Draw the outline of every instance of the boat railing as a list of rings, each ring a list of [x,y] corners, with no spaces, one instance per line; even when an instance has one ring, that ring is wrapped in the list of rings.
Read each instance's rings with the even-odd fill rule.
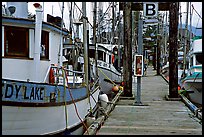
[[[76,83],[77,84],[82,84],[84,82],[84,78],[83,78],[85,73],[80,71],[77,71],[69,69],[63,67],[59,67],[56,65],[52,65],[48,67],[47,72],[46,74],[43,82],[46,83],[47,80],[49,76],[50,72],[50,71],[52,68],[54,72],[54,76],[56,80],[55,79],[55,84],[62,85],[64,84],[63,82],[64,78],[62,70],[63,71],[66,73],[66,74],[65,85],[67,86],[68,82],[70,82],[68,83],[72,85],[70,86],[76,87]],[[80,81],[77,83],[77,82],[80,77],[81,81],[80,83]],[[67,72],[72,72],[72,75],[71,75]]]
[[[99,82],[99,78],[97,78],[93,83],[93,85],[89,85],[89,90],[91,93],[94,92],[95,88],[96,90],[97,85]]]
[[[84,78],[83,78],[85,73],[84,72],[72,70],[64,68],[65,71],[68,72],[72,72],[73,75],[69,75],[67,76],[72,76],[73,77],[73,81],[70,83],[73,83],[73,87],[75,87],[75,86],[76,82],[75,84],[77,78],[80,77],[82,78],[82,82],[80,83],[84,83]],[[68,73],[67,72],[67,74],[68,74]]]

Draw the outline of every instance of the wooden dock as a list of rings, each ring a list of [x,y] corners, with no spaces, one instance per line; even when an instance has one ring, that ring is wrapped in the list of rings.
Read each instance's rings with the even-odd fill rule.
[[[202,121],[197,118],[185,104],[182,100],[178,100],[170,101],[166,100],[165,96],[169,95],[169,85],[160,75],[156,75],[156,71],[150,66],[147,71],[147,76],[143,77],[142,76],[141,95],[141,99],[142,105],[135,105],[135,98],[124,98],[120,97],[119,101],[117,102],[115,107],[113,111],[109,114],[108,118],[104,121],[100,128],[96,133],[96,135],[202,135]],[[133,80],[133,86],[132,93],[136,95],[136,89],[137,89],[135,80]]]

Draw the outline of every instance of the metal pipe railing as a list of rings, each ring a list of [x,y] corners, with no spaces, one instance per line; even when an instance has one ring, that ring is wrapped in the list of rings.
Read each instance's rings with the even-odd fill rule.
[[[62,70],[63,69],[67,72],[72,72],[73,74],[74,75],[70,75],[68,76],[73,76],[73,81],[70,83],[74,84],[72,85],[75,86],[75,82],[77,75],[81,74],[84,75],[84,72],[72,70],[60,67],[60,68],[57,66],[51,66],[53,65],[49,66],[44,79],[43,82],[45,83],[47,78],[49,74],[50,68],[52,68]],[[84,82],[84,78],[83,81],[81,82]]]

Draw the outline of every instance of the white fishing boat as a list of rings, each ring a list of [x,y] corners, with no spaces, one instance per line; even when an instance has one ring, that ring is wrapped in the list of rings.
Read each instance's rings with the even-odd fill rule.
[[[7,7],[3,7],[2,12],[2,135],[34,135],[57,134],[66,131],[67,134],[82,134],[87,127],[86,118],[97,110],[97,106],[99,91],[99,86],[93,82],[91,90],[84,80],[87,74],[82,71],[75,71],[69,70],[62,65],[63,56],[62,55],[62,44],[64,40],[63,36],[67,36],[69,32],[60,26],[61,19],[59,25],[42,21],[42,6],[37,3],[34,4],[36,11],[35,19],[28,18],[28,2],[7,2]],[[84,78],[75,85],[74,84],[75,82],[70,80],[75,78],[75,76],[80,75]],[[72,72],[73,76],[70,77],[69,72]],[[59,18],[54,18],[59,21]]]
[[[195,37],[192,43],[192,45],[188,55],[189,63],[189,64],[186,76],[183,77],[185,78],[182,78],[182,88],[184,88],[187,92],[189,97],[192,102],[202,105],[202,55],[202,38],[197,38]]]
[[[117,47],[117,45],[105,44],[96,43],[97,50],[98,56],[97,65],[98,67],[99,81],[101,93],[102,92],[106,94],[111,94],[113,86],[116,84],[116,85],[120,85],[122,81],[122,72],[119,65],[118,64],[118,56],[116,59],[117,53],[118,52],[114,52],[114,47]],[[89,54],[90,58],[95,58],[95,46],[90,44],[89,47]],[[116,49],[115,51],[117,51]]]

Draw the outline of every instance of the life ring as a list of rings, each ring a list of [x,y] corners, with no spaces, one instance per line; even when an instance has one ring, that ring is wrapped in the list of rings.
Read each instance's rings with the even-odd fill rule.
[[[49,76],[49,82],[50,84],[54,84],[55,82],[54,71],[51,67],[50,69]]]

